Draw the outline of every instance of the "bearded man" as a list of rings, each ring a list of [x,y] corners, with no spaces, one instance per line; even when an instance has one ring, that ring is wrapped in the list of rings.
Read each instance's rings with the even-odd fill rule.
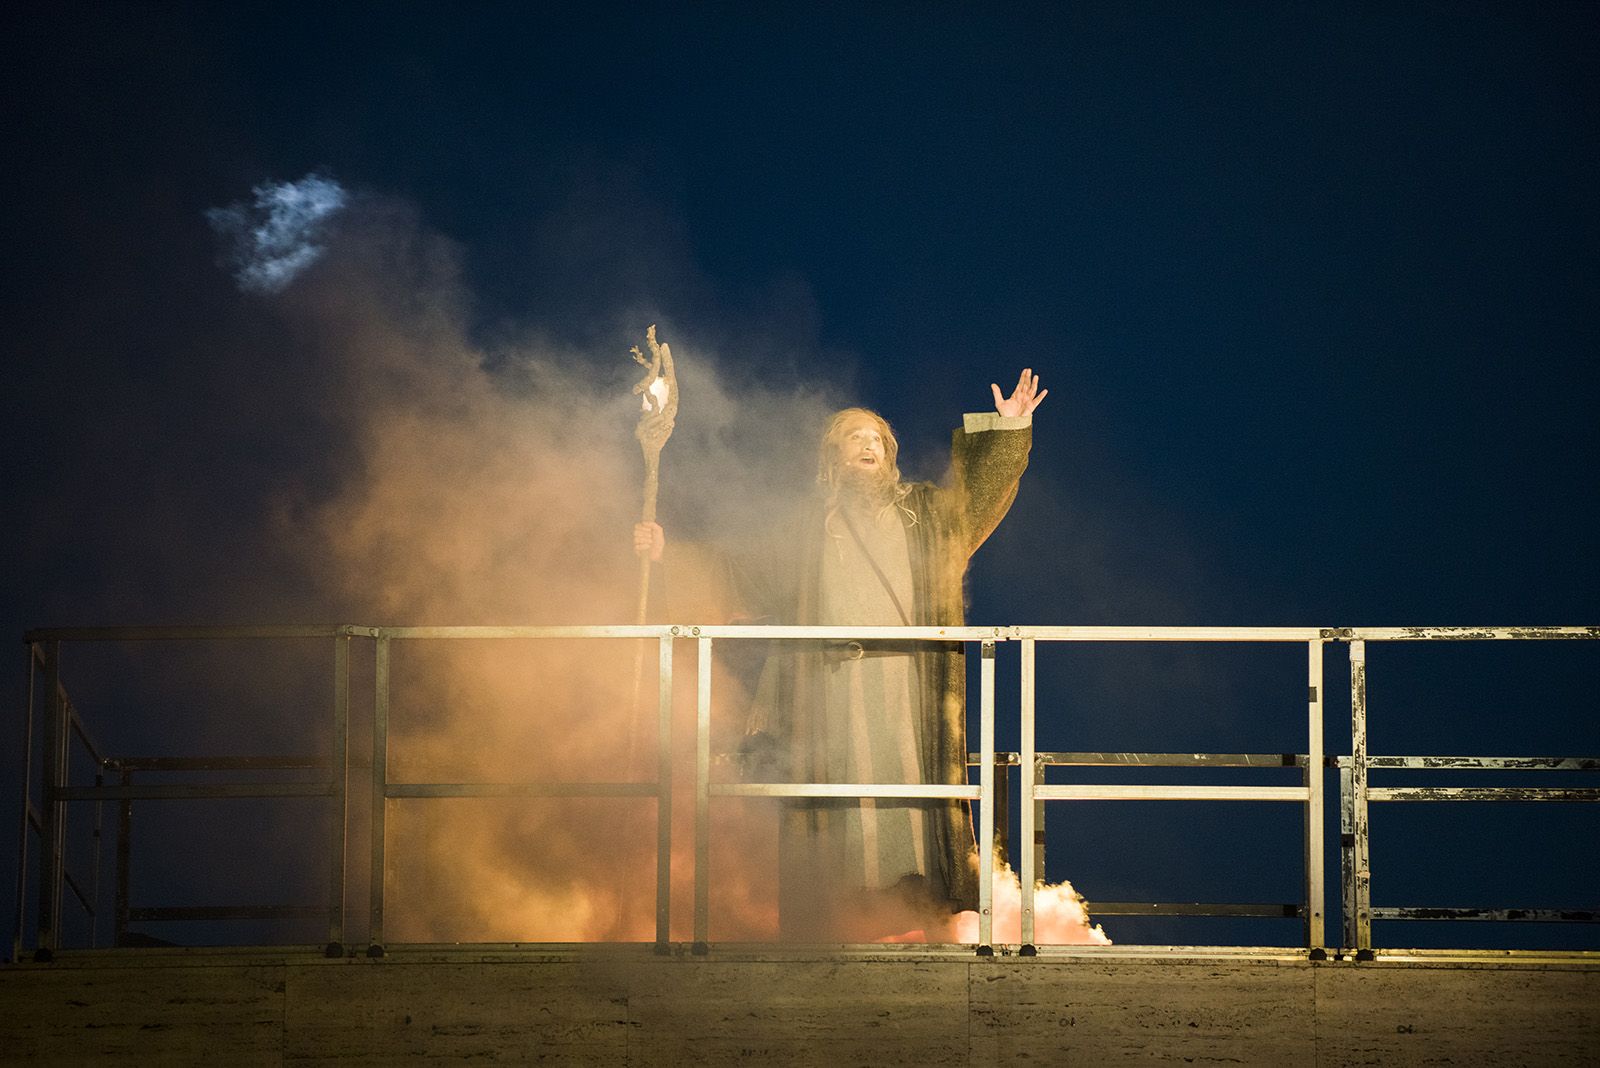
[[[968,414],[953,437],[950,473],[940,484],[903,482],[899,472],[897,442],[886,420],[868,409],[848,408],[832,418],[819,447],[818,492],[795,516],[773,525],[769,545],[742,546],[728,553],[732,582],[748,615],[780,623],[827,626],[960,626],[964,620],[963,582],[968,560],[1007,514],[1031,448],[1031,416],[1047,394],[1027,368],[1008,398],[993,384],[995,412]],[[776,756],[775,782],[966,784],[965,657],[961,644],[872,642],[848,643],[784,642],[766,662],[750,716],[750,741],[770,740]],[[780,832],[780,929],[786,941],[858,941],[895,933],[977,906],[977,857],[970,811],[958,800],[796,799],[785,802]],[[665,538],[656,524],[642,524],[635,530],[635,549],[658,557]]]

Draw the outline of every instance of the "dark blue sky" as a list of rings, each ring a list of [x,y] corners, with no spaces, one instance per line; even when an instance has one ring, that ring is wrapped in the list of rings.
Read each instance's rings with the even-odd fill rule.
[[[6,610],[8,627],[194,618],[196,603],[112,572],[138,569],[138,551],[120,546],[117,516],[217,491],[213,554],[226,558],[232,524],[249,524],[256,491],[316,450],[295,428],[226,422],[210,407],[221,385],[195,372],[255,314],[219,267],[204,210],[243,198],[254,183],[322,170],[352,188],[399,200],[458,247],[472,333],[484,344],[527,331],[609,360],[651,319],[734,360],[770,361],[779,380],[824,380],[895,422],[913,468],[933,475],[952,421],[1026,364],[1050,387],[1021,501],[973,570],[973,620],[998,623],[1393,625],[1599,623],[1600,447],[1600,10],[1591,4],[1011,5],[622,5],[601,12],[507,5],[181,5],[29,3],[5,14],[4,348],[10,373]],[[1525,659],[1503,670],[1562,678],[1540,708],[1505,709],[1514,691],[1497,673],[1488,707],[1428,714],[1464,718],[1463,737],[1394,730],[1391,744],[1470,752],[1598,751],[1591,648],[1557,665]],[[1179,749],[1188,714],[1072,708],[1050,748]],[[1261,739],[1247,710],[1228,711],[1196,740],[1223,751],[1297,749],[1292,716]],[[1082,867],[1068,871],[1093,898],[1183,894],[1139,882],[1102,892]],[[158,456],[168,477],[145,486],[129,453]],[[206,473],[171,478],[186,455]]]

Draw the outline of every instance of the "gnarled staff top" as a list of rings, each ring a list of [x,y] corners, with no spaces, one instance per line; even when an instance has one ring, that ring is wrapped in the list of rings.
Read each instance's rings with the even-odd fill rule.
[[[667,344],[657,342],[656,327],[653,323],[647,330],[647,342],[651,355],[647,358],[636,345],[630,350],[635,361],[646,369],[646,373],[631,392],[643,398],[643,413],[634,433],[648,458],[658,454],[672,433],[678,408],[678,392],[672,355]]]

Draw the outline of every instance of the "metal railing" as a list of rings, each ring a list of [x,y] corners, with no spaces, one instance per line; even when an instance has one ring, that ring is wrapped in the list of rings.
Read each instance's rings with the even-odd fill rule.
[[[1377,767],[1419,770],[1600,771],[1600,759],[1576,757],[1371,756],[1368,751],[1368,687],[1366,645],[1370,642],[1561,640],[1600,638],[1600,628],[1354,628],[1343,637],[1349,642],[1352,719],[1352,755],[1334,760],[1340,772],[1343,945],[1354,950],[1357,959],[1373,959],[1372,924],[1373,920],[1472,920],[1493,919],[1544,922],[1600,922],[1600,909],[1499,909],[1405,906],[1376,908],[1372,905],[1369,804],[1375,802],[1600,802],[1600,788],[1464,787],[1417,787],[1379,788],[1368,786],[1369,771]]]
[[[1300,916],[1311,958],[1325,957],[1324,769],[1339,770],[1341,948],[1370,960],[1373,919],[1476,919],[1596,922],[1600,913],[1590,909],[1374,908],[1371,899],[1369,804],[1412,801],[1600,801],[1600,789],[1503,787],[1371,787],[1370,768],[1600,771],[1600,757],[1386,757],[1367,754],[1366,642],[1600,640],[1600,627],[1503,628],[889,627],[691,626],[648,625],[545,627],[281,627],[60,629],[30,632],[13,959],[23,952],[30,835],[39,843],[36,956],[47,958],[60,946],[63,885],[71,889],[93,920],[98,891],[98,844],[92,885],[86,890],[66,867],[66,807],[69,802],[119,803],[117,935],[121,941],[127,922],[301,917],[326,912],[329,955],[342,953],[349,907],[345,898],[349,813],[350,641],[371,638],[374,651],[370,885],[367,916],[368,954],[383,955],[388,805],[408,799],[454,797],[628,797],[654,800],[657,812],[655,944],[664,949],[670,941],[673,655],[678,640],[694,641],[697,655],[693,941],[699,953],[710,947],[710,802],[718,797],[955,799],[976,803],[980,898],[977,951],[992,954],[996,818],[1004,806],[996,769],[1020,765],[1021,953],[1034,953],[1034,892],[1042,877],[1046,803],[1093,800],[1248,801],[1296,804],[1303,812],[1303,900],[1282,904],[1103,903],[1098,912],[1114,915]],[[391,643],[461,639],[615,639],[656,642],[659,653],[656,781],[652,782],[391,782],[388,773]],[[716,643],[749,640],[964,643],[979,649],[979,749],[969,756],[980,772],[977,784],[755,783],[712,781],[712,663]],[[60,646],[67,642],[306,639],[332,641],[333,689],[330,752],[309,757],[111,757],[95,747],[60,678]],[[1304,644],[1307,655],[1306,753],[1285,754],[1054,753],[1036,749],[1037,648],[1039,643],[1211,642]],[[332,809],[326,906],[133,907],[128,901],[128,821],[133,801],[294,796],[327,798]],[[1048,767],[1298,767],[1300,785],[1048,784],[1043,771]],[[1329,642],[1349,645],[1352,727],[1350,756],[1326,756],[1323,747],[1323,652]],[[1004,642],[1020,649],[1019,754],[995,752],[995,651]],[[290,770],[326,771],[314,782],[133,783],[140,771]],[[76,736],[98,769],[95,786],[72,784],[68,751]],[[35,713],[41,673],[45,708],[43,777],[35,804]]]

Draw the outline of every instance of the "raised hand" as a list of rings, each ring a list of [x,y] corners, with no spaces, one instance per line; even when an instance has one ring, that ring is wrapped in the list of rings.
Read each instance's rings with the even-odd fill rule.
[[[1015,389],[1009,397],[1003,397],[999,385],[991,383],[996,411],[1002,416],[1018,416],[1031,415],[1048,393],[1048,390],[1039,390],[1039,377],[1033,373],[1030,367],[1022,371]]]

